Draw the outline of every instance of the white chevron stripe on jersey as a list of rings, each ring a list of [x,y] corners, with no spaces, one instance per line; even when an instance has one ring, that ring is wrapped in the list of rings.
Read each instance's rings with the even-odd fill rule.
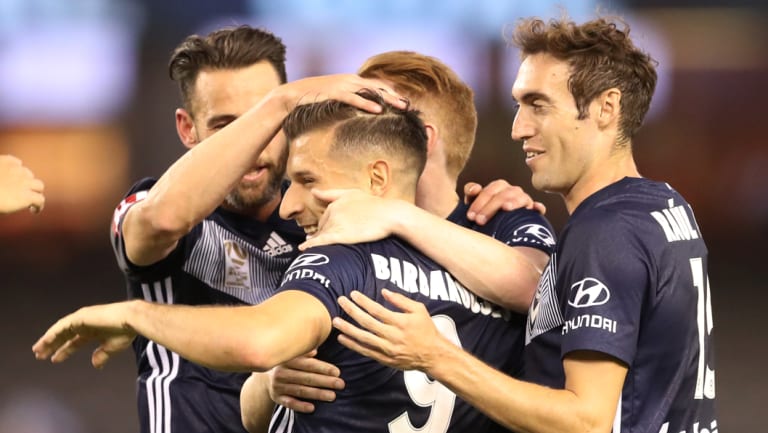
[[[146,351],[147,357],[152,370],[152,372],[146,381],[147,401],[150,424],[150,433],[157,433],[159,429],[155,421],[160,419],[160,417],[156,416],[156,412],[160,412],[161,408],[157,407],[155,403],[154,387],[153,385],[157,377],[161,371],[157,363],[154,352],[154,342],[150,341],[147,346]]]
[[[148,362],[153,370],[146,382],[147,399],[150,429],[150,433],[171,433],[171,424],[172,408],[170,398],[170,384],[177,377],[179,365],[179,355],[150,340],[147,346],[146,351]],[[173,304],[173,294],[172,281],[169,277],[162,281],[154,282],[151,290],[147,283],[142,284],[142,289],[145,300],[161,303]]]
[[[526,323],[526,332],[525,345],[529,344],[531,340],[540,335],[563,324],[564,320],[557,298],[555,284],[556,284],[557,254],[553,253],[540,278],[535,295],[534,299],[529,309],[528,317]]]
[[[283,406],[278,405],[273,414],[268,430],[269,433],[291,433],[293,430],[295,412],[294,411]]]
[[[202,232],[192,251],[183,266],[183,270],[212,288],[228,294],[248,304],[258,304],[271,296],[280,284],[284,272],[292,262],[292,257],[273,256],[247,241],[210,220],[202,222]],[[232,272],[240,274],[239,278],[232,278]],[[236,251],[237,257],[230,256]],[[230,284],[226,281],[229,274]],[[239,284],[231,283],[235,279]]]

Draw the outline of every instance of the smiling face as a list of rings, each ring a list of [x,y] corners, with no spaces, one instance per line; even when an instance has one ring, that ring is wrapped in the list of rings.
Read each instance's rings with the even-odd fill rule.
[[[353,155],[341,155],[341,152],[333,152],[332,147],[334,137],[333,128],[320,128],[301,135],[292,140],[290,144],[290,154],[287,165],[287,175],[291,183],[283,198],[280,207],[280,216],[285,219],[295,219],[308,235],[315,233],[318,223],[328,204],[315,198],[311,192],[312,188],[323,189],[349,189],[356,188],[366,191],[369,184],[365,162],[362,157]]]
[[[192,100],[193,113],[190,117],[193,125],[192,134],[196,143],[201,141],[217,132],[260,101],[270,91],[280,85],[280,79],[273,66],[265,60],[249,66],[235,69],[205,69],[200,72],[195,82]],[[252,170],[245,174],[237,186],[226,198],[225,207],[243,212],[254,211],[266,204],[279,201],[280,186],[285,173],[287,155],[287,144],[283,134],[279,133],[263,151],[257,161],[253,161]]]
[[[512,139],[523,141],[523,150],[526,156],[526,163],[532,171],[532,184],[536,189],[562,194],[567,198],[584,183],[588,181],[594,168],[600,160],[600,148],[601,134],[590,109],[590,115],[581,120],[574,99],[568,88],[570,73],[567,63],[546,54],[534,54],[526,57],[522,63],[512,90],[512,95],[520,104],[512,129]]]

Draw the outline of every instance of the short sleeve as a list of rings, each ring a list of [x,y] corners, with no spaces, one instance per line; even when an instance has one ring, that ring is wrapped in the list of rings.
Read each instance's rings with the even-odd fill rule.
[[[520,209],[498,214],[498,221],[495,222],[493,233],[490,233],[494,238],[510,246],[524,246],[538,249],[549,255],[553,253],[556,241],[555,240],[554,231],[551,225],[544,216],[535,211],[524,209]]]
[[[578,350],[590,350],[605,353],[621,360],[629,365],[635,354],[643,303],[649,283],[649,268],[651,261],[641,238],[636,233],[634,220],[606,212],[596,212],[597,217],[578,225],[561,240],[564,247],[561,251],[557,284],[565,297],[561,300],[564,316],[562,350],[562,355]]]
[[[131,207],[145,199],[150,189],[154,184],[155,180],[147,178],[135,183],[125,197],[116,207],[113,213],[110,230],[110,239],[119,267],[124,272],[129,272],[131,265],[126,254],[124,240],[122,232],[124,219],[128,211]]]

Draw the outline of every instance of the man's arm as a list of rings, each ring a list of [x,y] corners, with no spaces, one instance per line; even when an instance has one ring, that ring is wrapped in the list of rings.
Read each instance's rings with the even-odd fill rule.
[[[316,102],[331,98],[374,112],[380,109],[377,104],[353,93],[365,87],[376,89],[380,88],[390,90],[388,86],[377,80],[364,79],[350,74],[307,78],[282,85],[273,90],[256,105],[231,123],[189,150],[167,170],[149,192],[146,198],[129,209],[123,223],[123,232],[127,257],[133,264],[144,265],[155,263],[168,255],[175,247],[179,239],[188,233],[191,229],[220,205],[264,149],[278,132],[285,117],[298,104]],[[395,92],[382,92],[386,101],[398,106],[404,105]]]
[[[494,238],[458,225],[430,213],[406,202],[397,202],[395,213],[398,217],[392,233],[400,237],[443,266],[470,290],[481,297],[518,312],[526,313],[532,301],[541,273],[549,258],[547,254],[535,248],[520,246],[510,246]]]
[[[244,383],[240,393],[241,421],[246,430],[250,433],[267,433],[274,408],[274,403],[270,398],[267,387],[267,373],[258,372],[254,372]]]
[[[335,243],[353,243],[373,240],[395,235],[402,238],[444,267],[472,292],[493,302],[519,312],[527,312],[534,294],[541,273],[549,258],[547,254],[537,249],[528,247],[512,247],[489,236],[460,226],[430,213],[404,201],[385,199],[351,190],[313,191],[319,199],[331,202],[321,219],[319,232],[301,245],[302,249],[317,245]],[[483,271],[492,268],[493,272]]]
[[[138,300],[85,307],[59,320],[32,346],[37,359],[51,358],[51,362],[62,362],[83,346],[94,341],[100,345],[93,353],[91,361],[95,368],[101,368],[113,354],[129,347],[132,339],[138,334],[158,343],[194,362],[215,369],[229,371],[264,371],[315,348],[328,337],[331,329],[331,319],[327,309],[317,298],[305,292],[288,290],[273,296],[259,305],[238,307],[228,306],[205,307],[159,304]]]
[[[533,433],[610,432],[627,370],[626,366],[615,358],[597,352],[583,351],[568,353],[563,362],[566,380],[564,389],[554,389],[514,379],[487,365],[440,335],[423,305],[398,294],[384,290],[384,297],[403,312],[394,312],[354,291],[351,297],[358,305],[343,297],[339,299],[339,305],[365,329],[358,328],[340,318],[333,319],[334,326],[342,332],[339,341],[345,346],[386,365],[404,370],[415,369],[423,371],[449,388],[466,401],[506,427],[519,432]]]

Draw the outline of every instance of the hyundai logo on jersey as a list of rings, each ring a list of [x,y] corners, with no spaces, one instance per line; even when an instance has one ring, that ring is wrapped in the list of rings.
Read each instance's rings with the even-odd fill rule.
[[[595,306],[602,305],[608,302],[610,298],[610,293],[607,287],[600,281],[594,278],[588,277],[572,285],[570,296],[568,300],[568,304],[576,308],[590,307]]]

